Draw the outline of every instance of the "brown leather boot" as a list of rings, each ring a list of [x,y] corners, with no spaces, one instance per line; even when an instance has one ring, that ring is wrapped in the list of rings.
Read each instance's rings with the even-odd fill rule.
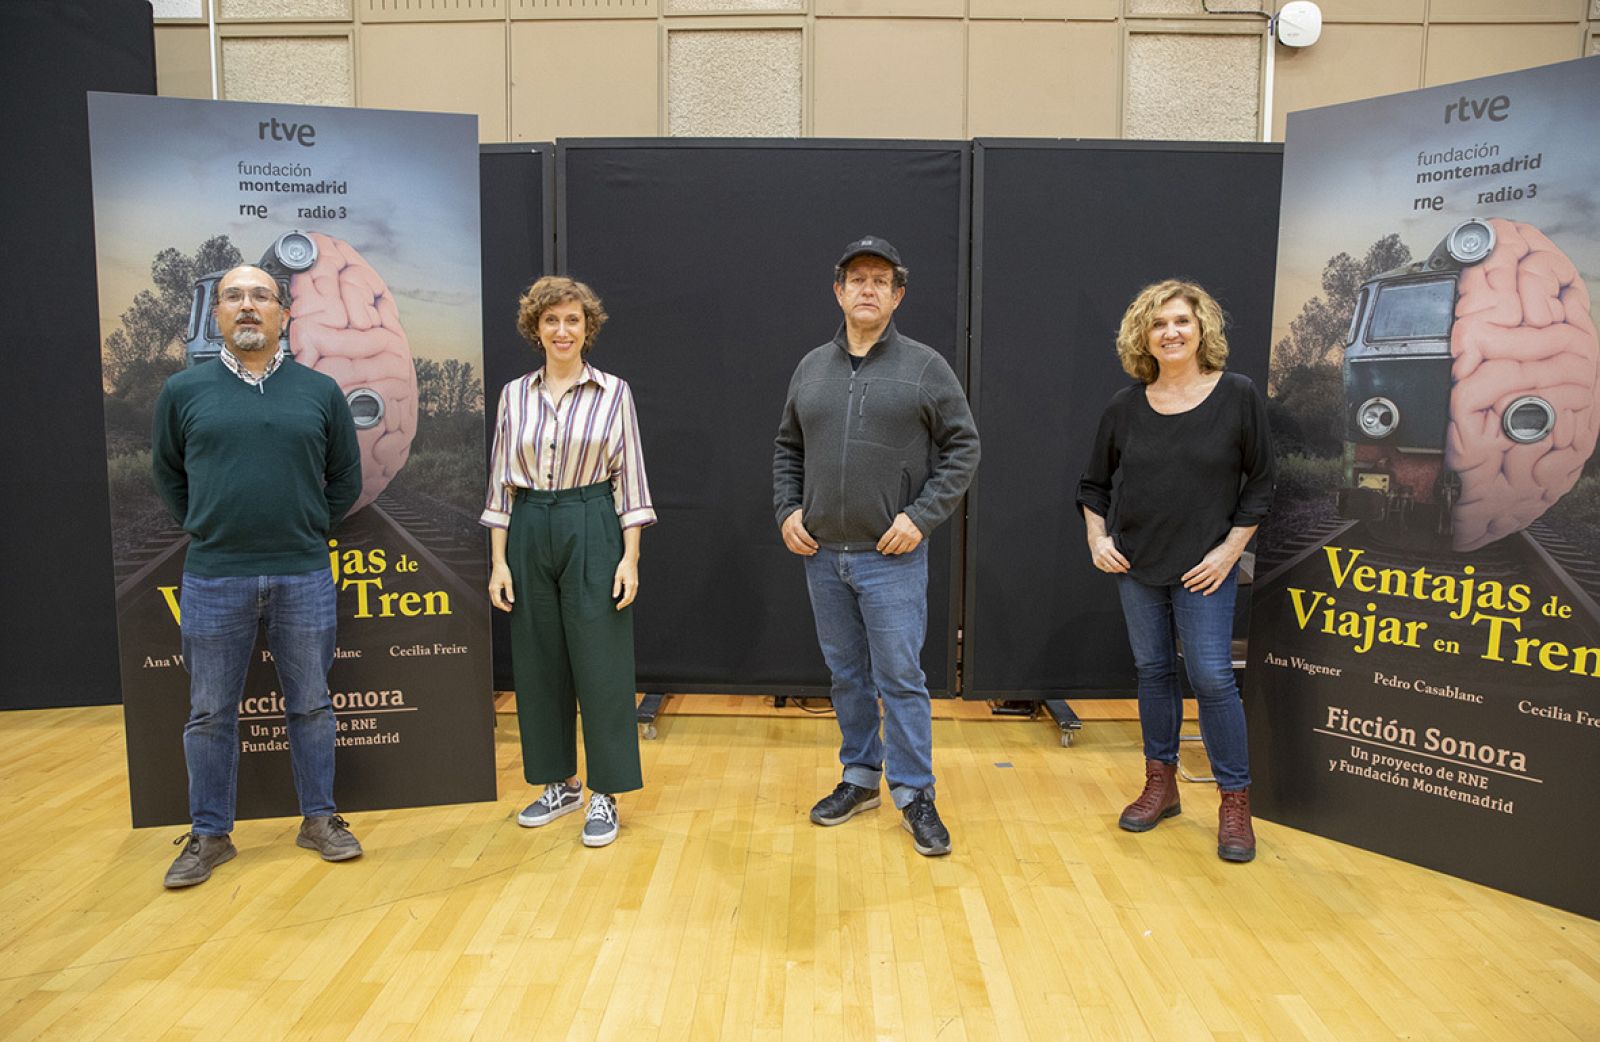
[[[1118,825],[1127,831],[1142,832],[1152,829],[1163,819],[1181,813],[1177,779],[1177,766],[1154,760],[1145,760],[1145,786],[1138,798],[1123,811]]]
[[[1225,861],[1238,862],[1249,862],[1254,858],[1256,845],[1253,832],[1248,787],[1237,791],[1221,791],[1218,834],[1218,856]]]

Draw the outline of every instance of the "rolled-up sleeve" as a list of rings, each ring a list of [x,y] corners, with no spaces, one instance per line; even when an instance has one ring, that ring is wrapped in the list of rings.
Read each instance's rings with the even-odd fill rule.
[[[1119,411],[1115,401],[1102,414],[1089,460],[1078,484],[1076,504],[1102,517],[1108,517],[1110,510],[1113,481],[1120,462],[1117,433]]]
[[[610,451],[614,503],[622,528],[646,526],[657,522],[647,480],[635,405],[631,390],[626,381],[619,381],[620,404],[613,423]]]
[[[510,405],[518,380],[503,386],[498,407],[494,441],[491,454],[485,507],[480,516],[479,523],[490,528],[508,528],[510,521],[511,503],[508,485],[511,478],[511,455],[515,447],[515,438],[512,428],[514,410]]]
[[[1251,382],[1241,397],[1241,462],[1242,480],[1238,501],[1231,522],[1236,527],[1258,526],[1267,518],[1272,506],[1276,475],[1276,460],[1265,402]]]

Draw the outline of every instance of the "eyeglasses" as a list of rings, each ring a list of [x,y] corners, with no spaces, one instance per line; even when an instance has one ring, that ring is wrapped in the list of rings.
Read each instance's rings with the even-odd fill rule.
[[[251,287],[248,291],[239,287],[231,287],[219,293],[219,299],[225,304],[232,306],[239,306],[247,299],[259,306],[279,303],[279,299],[276,293],[264,287]]]

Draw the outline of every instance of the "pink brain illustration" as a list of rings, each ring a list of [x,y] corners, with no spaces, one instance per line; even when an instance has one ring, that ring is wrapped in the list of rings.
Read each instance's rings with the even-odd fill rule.
[[[1461,477],[1461,492],[1453,510],[1453,547],[1459,551],[1470,551],[1527,527],[1574,487],[1600,435],[1600,343],[1590,311],[1590,296],[1573,262],[1539,230],[1528,224],[1494,217],[1495,247],[1485,261],[1461,272],[1451,343],[1453,384],[1444,463]]]
[[[371,503],[384,490],[406,461],[417,426],[417,393],[415,373],[409,341],[400,323],[398,307],[384,280],[354,247],[340,239],[312,232],[318,251],[315,265],[291,278],[292,320],[289,330],[290,347],[298,361],[335,379],[350,401],[362,452],[363,488],[351,513]]]

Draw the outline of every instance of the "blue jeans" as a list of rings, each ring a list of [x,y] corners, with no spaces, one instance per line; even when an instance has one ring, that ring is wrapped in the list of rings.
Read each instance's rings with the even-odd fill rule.
[[[931,707],[920,659],[927,623],[927,541],[909,553],[890,557],[874,551],[838,551],[824,548],[805,560],[807,580],[820,647],[832,676],[831,698],[842,736],[840,756],[845,782],[877,790],[886,764],[893,802],[903,809],[920,791],[933,795]]]
[[[1250,786],[1245,718],[1231,659],[1231,641],[1237,585],[1237,567],[1209,597],[1188,591],[1180,583],[1167,586],[1148,586],[1124,574],[1118,577],[1120,596],[1134,657],[1138,684],[1138,700],[1145,758],[1170,764],[1177,762],[1183,698],[1178,678],[1178,658],[1174,638],[1182,639],[1184,667],[1198,704],[1201,734],[1220,789],[1230,792]]]
[[[336,813],[332,797],[336,724],[326,678],[335,652],[336,598],[330,569],[299,574],[243,577],[209,577],[183,573],[180,610],[184,663],[190,675],[191,712],[183,736],[188,773],[192,831],[198,835],[227,835],[234,823],[239,752],[238,715],[248,667],[257,643],[258,627],[265,626],[268,648],[275,662],[285,709],[293,778],[303,816],[327,816]]]

